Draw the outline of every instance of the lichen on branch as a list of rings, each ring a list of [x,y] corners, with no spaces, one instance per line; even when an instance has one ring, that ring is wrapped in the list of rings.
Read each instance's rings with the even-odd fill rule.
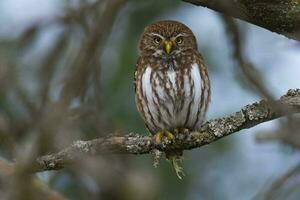
[[[73,144],[57,153],[47,155],[37,158],[32,168],[34,171],[57,170],[63,168],[67,165],[75,162],[86,156],[91,156],[103,154],[144,154],[151,153],[157,150],[164,152],[176,149],[187,150],[200,147],[204,145],[209,144],[219,139],[237,132],[243,129],[250,128],[267,121],[296,113],[300,113],[300,89],[296,89],[294,90],[290,90],[278,100],[277,100],[275,105],[273,100],[271,104],[268,100],[262,100],[244,107],[239,111],[225,117],[208,121],[203,125],[200,131],[183,134],[179,134],[175,136],[174,140],[170,141],[164,141],[160,144],[156,143],[152,136],[148,136],[132,133],[122,136],[116,136],[112,135],[103,138],[99,138],[87,141],[75,141]],[[274,105],[283,107],[280,109],[274,107]]]

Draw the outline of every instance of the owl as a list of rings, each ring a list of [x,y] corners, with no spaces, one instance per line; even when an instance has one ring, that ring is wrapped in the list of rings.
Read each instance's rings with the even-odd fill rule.
[[[135,77],[135,97],[137,108],[149,132],[154,135],[155,142],[159,143],[164,139],[173,139],[178,134],[186,134],[190,131],[194,131],[198,130],[204,121],[210,100],[211,93],[208,72],[201,55],[197,49],[197,41],[192,31],[185,25],[176,21],[160,21],[146,27],[140,38],[139,47],[139,57],[136,66]],[[178,157],[182,155],[182,151],[178,151],[166,152],[166,156],[173,166],[178,177],[181,178],[180,174],[181,170],[176,161]]]

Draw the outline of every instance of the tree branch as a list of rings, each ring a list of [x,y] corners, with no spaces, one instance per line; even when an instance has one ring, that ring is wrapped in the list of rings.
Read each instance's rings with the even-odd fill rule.
[[[248,22],[259,26],[269,30],[286,36],[286,37],[300,41],[300,0],[278,0],[274,1],[266,0],[182,0],[195,5],[206,7],[219,12]]]
[[[253,127],[261,123],[285,116],[289,114],[300,113],[300,89],[296,89],[294,90],[290,90],[278,100],[276,105],[280,105],[284,108],[284,112],[280,109],[274,108],[271,103],[265,100],[248,105],[242,108],[241,110],[226,117],[221,118],[208,121],[204,124],[199,132],[192,132],[185,134],[178,134],[173,141],[164,141],[160,144],[156,144],[151,136],[144,136],[132,133],[124,136],[110,136],[103,138],[94,139],[89,141],[75,141],[72,145],[57,153],[44,156],[37,158],[33,166],[33,171],[57,170],[62,168],[69,164],[79,160],[82,156],[112,153],[123,154],[145,154],[153,152],[154,150],[167,151],[176,149],[187,150],[200,147],[213,142],[223,137],[227,136],[244,129]]]

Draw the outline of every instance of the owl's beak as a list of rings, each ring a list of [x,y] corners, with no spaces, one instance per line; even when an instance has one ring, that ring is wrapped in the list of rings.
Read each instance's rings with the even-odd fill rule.
[[[167,41],[164,42],[165,53],[166,52],[167,54],[171,54],[170,53],[172,49],[172,42],[167,40]]]

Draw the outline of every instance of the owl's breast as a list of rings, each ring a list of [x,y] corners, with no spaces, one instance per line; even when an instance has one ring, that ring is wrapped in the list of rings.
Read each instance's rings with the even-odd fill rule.
[[[195,64],[189,68],[185,68],[177,70],[173,68],[169,68],[166,70],[155,70],[151,67],[147,67],[138,79],[138,90],[140,90],[139,94],[137,97],[140,103],[140,109],[144,119],[151,132],[156,132],[162,130],[170,130],[179,127],[183,127],[192,128],[198,119],[200,102],[201,100],[201,78],[198,65]]]

